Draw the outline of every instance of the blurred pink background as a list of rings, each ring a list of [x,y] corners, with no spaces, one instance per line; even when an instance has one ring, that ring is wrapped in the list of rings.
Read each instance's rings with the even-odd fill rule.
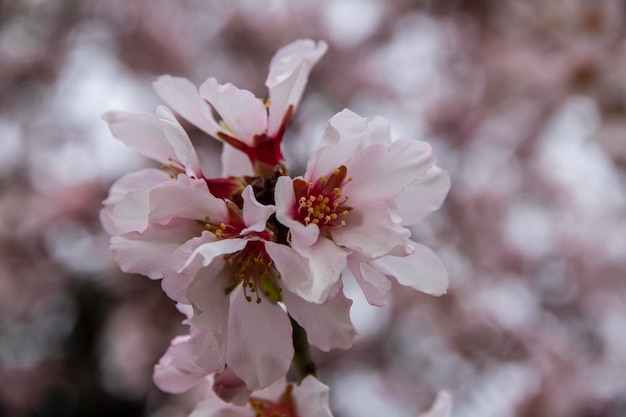
[[[442,209],[414,228],[414,237],[439,253],[448,265],[451,282],[448,294],[438,299],[396,287],[390,308],[371,308],[350,285],[347,293],[355,298],[352,315],[360,334],[351,351],[314,352],[322,381],[331,386],[331,405],[337,417],[412,417],[428,407],[438,389],[449,389],[455,400],[453,417],[620,417],[626,415],[626,33],[626,6],[619,0],[339,0],[295,1],[0,0],[0,416],[185,416],[193,408],[195,392],[176,396],[161,393],[151,382],[152,367],[175,335],[183,332],[181,317],[153,280],[121,273],[108,252],[108,237],[99,227],[98,212],[113,180],[150,163],[112,138],[100,115],[110,109],[151,113],[159,102],[150,84],[160,74],[184,75],[197,84],[212,76],[265,96],[264,82],[271,54],[281,46],[301,37],[327,40],[331,49],[314,69],[301,106],[285,136],[285,154],[293,174],[300,174],[329,117],[347,107],[366,117],[383,116],[391,121],[394,136],[428,140],[452,180],[452,190]],[[206,172],[219,172],[219,143],[185,125],[207,163]]]

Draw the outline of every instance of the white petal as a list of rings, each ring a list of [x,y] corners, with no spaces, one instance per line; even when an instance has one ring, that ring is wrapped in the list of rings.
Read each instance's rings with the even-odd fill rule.
[[[151,222],[158,222],[175,217],[187,218],[197,220],[204,220],[206,216],[210,216],[211,222],[228,222],[228,213],[224,201],[213,196],[209,191],[205,181],[200,179],[193,179],[183,175],[179,175],[176,181],[160,184],[154,187],[150,192],[150,215],[149,217]]]
[[[231,131],[233,137],[251,146],[254,145],[253,140],[255,135],[261,134],[265,132],[267,124],[267,111],[262,102],[249,91],[240,89],[229,83],[222,85],[218,84],[214,78],[209,78],[200,88],[200,93],[215,109],[222,119],[226,131]]]
[[[111,187],[107,199],[103,201],[103,204],[110,206],[120,201],[124,196],[130,192],[145,190],[150,188],[159,183],[171,181],[169,174],[162,170],[153,168],[147,168],[126,175],[115,182]]]
[[[356,281],[361,288],[369,304],[380,307],[388,305],[387,295],[391,288],[391,282],[386,276],[371,266],[364,260],[360,262],[353,262],[349,261],[348,265],[355,278]]]
[[[108,112],[101,116],[108,124],[113,136],[128,145],[134,148],[146,157],[153,159],[165,165],[169,164],[171,159],[176,158],[175,152],[169,143],[162,130],[159,119],[155,115],[146,113]]]
[[[128,193],[109,210],[106,213],[108,227],[115,231],[118,234],[122,234],[135,231],[140,232],[144,231],[148,225],[150,212],[149,203],[150,189]]]
[[[229,294],[226,293],[226,289],[233,283],[233,270],[225,266],[223,259],[218,262],[214,262],[206,268],[201,269],[198,274],[188,288],[187,297],[194,308],[194,316],[191,320],[192,326],[201,327],[212,331],[224,335],[227,327],[229,311]]]
[[[265,299],[259,304],[246,301],[242,288],[240,285],[232,294],[228,327],[227,363],[236,375],[246,382],[247,387],[252,391],[266,387],[281,377],[285,375],[289,368],[294,353],[291,339],[292,329],[288,317],[278,304],[274,304]]]
[[[254,169],[248,155],[232,146],[227,143],[223,143],[223,147],[221,156],[222,168],[222,177],[237,176],[254,176]]]
[[[290,291],[304,286],[313,279],[308,260],[303,257],[292,248],[286,245],[272,242],[266,242],[265,247],[266,251],[271,258],[281,276],[281,287],[284,287]]]
[[[266,84],[268,88],[271,101],[269,112],[269,120],[268,131],[272,137],[280,127],[287,109],[291,105],[295,111],[300,101],[311,70],[315,64],[327,50],[327,44],[322,41],[316,43],[309,39],[296,41],[278,50],[272,59]]]
[[[146,230],[141,233],[133,232],[111,238],[111,249],[118,264],[123,271],[129,273],[136,273],[145,275],[152,279],[158,279],[163,277],[163,269],[169,265],[171,255],[182,245],[199,232],[199,225],[192,221],[179,219],[165,226],[157,224],[149,225]]]
[[[413,183],[402,192],[395,201],[397,210],[401,218],[401,225],[412,225],[418,222],[432,212],[439,208],[447,195],[450,188],[450,179],[447,173],[437,166],[433,166],[426,174],[424,178]]]
[[[329,405],[329,388],[320,382],[314,377],[309,375],[301,382],[299,386],[295,387],[292,393],[296,406],[297,414],[302,417],[333,417]]]
[[[199,329],[191,328],[190,335],[175,337],[167,351],[155,367],[153,376],[155,384],[164,391],[171,393],[181,393],[187,391],[209,374],[221,370],[223,366],[223,359],[216,339],[213,333]]]
[[[184,118],[210,135],[216,137],[218,131],[221,130],[213,117],[210,106],[200,96],[198,90],[191,82],[184,78],[176,77],[166,75],[160,77],[153,84],[154,89],[162,100],[170,107]]]
[[[226,239],[204,244],[198,247],[193,253],[185,266],[186,267],[193,262],[196,257],[201,257],[203,266],[205,267],[212,263],[214,259],[227,254],[231,254],[241,250],[247,245],[247,240],[243,239],[236,238],[232,239]]]
[[[404,257],[386,256],[371,262],[371,265],[387,276],[393,276],[401,285],[408,286],[431,295],[439,296],[443,294],[447,291],[448,283],[448,275],[444,263],[432,250],[418,243],[411,242],[411,246],[415,249],[412,253]]]
[[[189,304],[190,302],[187,296],[188,287],[196,276],[202,267],[202,261],[201,256],[191,264],[187,265],[188,262],[195,250],[202,245],[219,240],[210,231],[204,231],[201,235],[189,240],[175,250],[167,260],[167,264],[163,267],[163,279],[161,283],[162,288],[169,297],[177,302]],[[209,267],[217,273],[224,267],[224,261],[219,265],[216,259]],[[202,271],[207,275],[208,271]]]
[[[346,349],[350,348],[354,339],[356,332],[350,319],[350,308],[352,304],[352,300],[347,299],[341,290],[337,294],[330,298],[323,304],[311,303],[289,292],[283,292],[283,300],[290,315],[306,330],[308,342],[323,351],[328,351],[334,348]]]
[[[352,205],[370,205],[379,202],[389,202],[394,199],[408,186],[415,180],[422,179],[426,173],[435,164],[435,159],[432,154],[431,147],[428,143],[407,139],[399,139],[388,145],[377,144],[368,147],[357,155],[348,167],[347,176],[354,178],[342,188],[342,193],[350,195]]]
[[[201,166],[196,152],[187,134],[177,121],[172,121],[161,119],[161,124],[163,133],[174,151],[176,158],[183,166],[187,175],[196,178],[203,178]]]
[[[379,257],[394,252],[399,252],[403,251],[406,241],[410,235],[410,230],[400,226],[393,221],[387,207],[382,205],[377,205],[362,210],[354,208],[345,218],[346,224],[345,226],[333,228],[331,232],[333,238],[337,244],[346,247],[357,250],[366,257],[371,258]]]
[[[348,252],[326,238],[320,238],[315,244],[307,247],[295,248],[298,253],[308,260],[312,278],[297,285],[289,285],[288,289],[308,301],[316,303],[321,303],[325,302],[346,265],[347,261]]]
[[[263,232],[266,228],[266,223],[268,219],[275,211],[275,207],[271,205],[267,206],[260,203],[256,200],[251,184],[249,185],[242,191],[243,205],[243,212],[244,222],[247,227],[241,231],[241,235],[245,235],[252,232]]]
[[[118,180],[111,186],[108,197],[103,203],[105,206],[100,213],[100,220],[103,227],[110,235],[118,234],[136,230],[142,230],[146,228],[147,214],[149,209],[147,205],[148,189],[159,183],[171,181],[168,174],[161,170],[147,168],[127,175]],[[123,199],[130,192],[144,191],[144,193],[136,196],[145,199],[138,205],[143,208],[138,211],[139,217],[132,221],[134,210],[129,207],[128,217],[120,207],[114,214],[113,207]]]

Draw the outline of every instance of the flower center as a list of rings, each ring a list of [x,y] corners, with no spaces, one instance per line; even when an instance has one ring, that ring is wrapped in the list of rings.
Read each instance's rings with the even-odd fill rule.
[[[328,177],[322,176],[315,182],[308,183],[301,179],[295,179],[293,183],[296,199],[295,216],[303,225],[314,224],[321,226],[342,226],[346,224],[344,218],[349,212],[352,209],[345,204],[349,199],[349,195],[342,193],[341,189],[347,182],[352,181],[351,177],[346,179],[347,169],[343,164]]]
[[[244,296],[248,302],[252,302],[254,294],[257,304],[261,303],[261,293],[268,300],[273,303],[282,302],[282,290],[277,281],[280,280],[280,275],[276,269],[270,257],[267,253],[263,242],[250,240],[242,250],[232,255],[228,258],[228,264],[235,268],[234,277],[234,283],[224,291],[228,294],[231,292],[241,283],[243,287]]]

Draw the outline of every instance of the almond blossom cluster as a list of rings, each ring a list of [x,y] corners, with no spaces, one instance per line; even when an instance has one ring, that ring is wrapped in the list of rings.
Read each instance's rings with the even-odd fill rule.
[[[155,369],[154,381],[163,391],[183,393],[200,383],[209,383],[220,400],[212,397],[200,404],[192,416],[219,415],[219,407],[233,408],[232,415],[329,416],[327,388],[315,379],[312,367],[300,369],[300,385],[286,384],[284,375],[303,357],[293,335],[303,331],[307,343],[323,351],[351,348],[356,332],[349,318],[352,301],[344,295],[342,277],[349,271],[355,278],[370,305],[386,305],[392,281],[437,296],[447,290],[447,274],[442,260],[426,247],[412,240],[410,227],[440,206],[451,185],[447,174],[437,166],[430,144],[407,138],[392,139],[388,122],[380,117],[369,120],[345,109],[331,118],[303,176],[292,178],[281,149],[287,125],[300,103],[310,71],[327,49],[326,43],[300,39],[280,49],[272,59],[266,83],[270,94],[266,101],[249,92],[210,78],[197,88],[186,79],[163,75],[153,85],[164,104],[153,113],[108,112],[104,116],[113,136],[162,165],[161,169],[147,168],[123,177],[112,186],[101,213],[101,222],[111,235],[111,249],[122,270],[161,280],[162,288],[186,317],[189,333],[175,338]],[[203,173],[201,161],[176,114],[223,143],[221,178],[209,178]]]

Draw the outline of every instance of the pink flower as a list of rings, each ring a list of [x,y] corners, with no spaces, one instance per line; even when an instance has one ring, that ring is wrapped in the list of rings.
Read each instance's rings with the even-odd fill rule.
[[[380,117],[370,122],[346,109],[330,120],[320,145],[308,163],[306,172],[302,178],[279,177],[276,186],[277,220],[289,228],[291,243],[294,249],[309,260],[314,277],[294,290],[305,299],[318,302],[323,301],[346,265],[348,257],[371,260],[387,256],[405,256],[414,250],[409,241],[410,231],[403,226],[402,219],[409,210],[406,206],[419,200],[410,193],[412,184],[423,180],[435,162],[430,145],[410,139],[391,140],[388,123]]]
[[[223,402],[211,391],[207,391],[205,400],[199,403],[195,410],[191,413],[189,417],[218,417],[222,416],[241,417],[332,417],[329,405],[329,388],[311,376],[307,376],[299,385],[286,382],[283,377],[270,386],[262,390],[254,392],[245,406],[239,406]]]
[[[269,90],[269,99],[264,103],[247,90],[242,90],[229,83],[221,85],[214,78],[210,78],[200,87],[199,92],[191,82],[183,78],[167,76],[160,77],[154,84],[154,88],[165,103],[186,119],[210,135],[226,143],[223,155],[224,169],[231,175],[256,175],[269,178],[273,177],[276,170],[281,173],[286,173],[286,168],[280,147],[286,125],[299,103],[311,69],[327,49],[326,43],[321,41],[316,44],[311,40],[298,40],[280,49],[272,58],[269,74],[265,83]],[[213,115],[213,110],[220,116],[218,120]]]

